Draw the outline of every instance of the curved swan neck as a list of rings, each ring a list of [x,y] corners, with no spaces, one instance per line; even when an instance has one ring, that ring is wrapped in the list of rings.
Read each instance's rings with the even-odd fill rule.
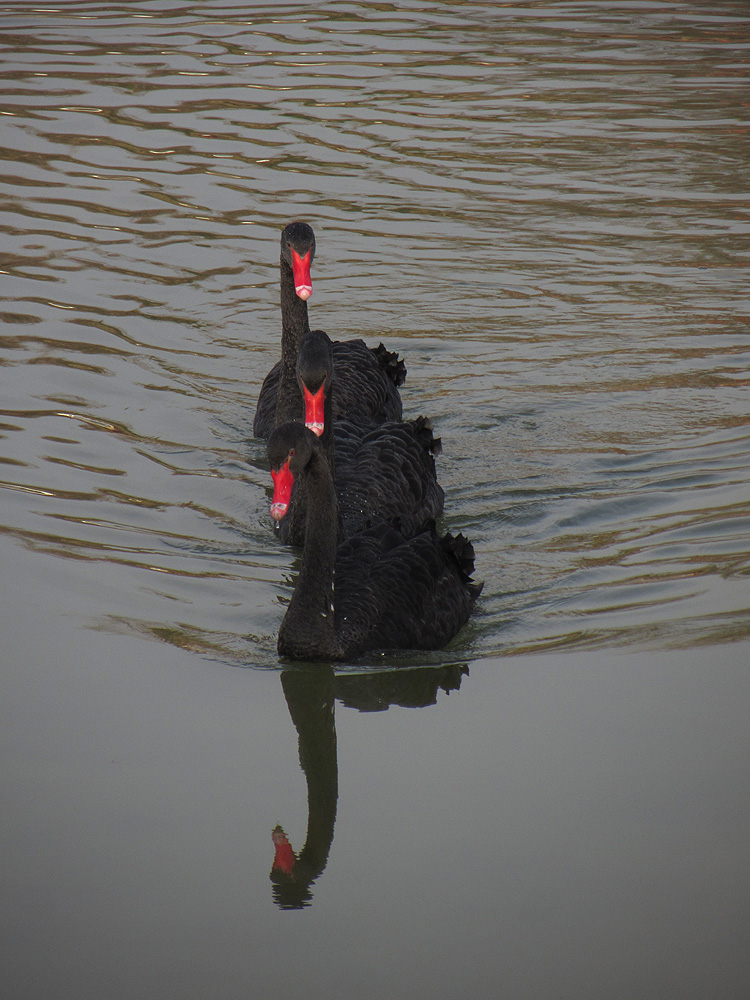
[[[309,329],[308,310],[307,303],[296,294],[293,271],[282,255],[280,259],[280,300],[282,319],[282,360],[289,360],[293,369],[296,362],[300,339]]]
[[[341,648],[335,631],[334,602],[334,582],[336,553],[338,538],[338,506],[333,479],[328,461],[320,446],[316,446],[304,474],[307,490],[307,520],[301,568],[293,596],[280,629],[278,647],[280,653],[300,659],[317,660],[340,658]]]
[[[309,324],[307,303],[296,294],[292,269],[282,255],[280,262],[280,298],[282,322],[281,355],[281,368],[276,408],[276,425],[292,419],[299,420],[303,412],[301,398],[297,383],[295,367],[300,340],[305,333],[309,331]]]

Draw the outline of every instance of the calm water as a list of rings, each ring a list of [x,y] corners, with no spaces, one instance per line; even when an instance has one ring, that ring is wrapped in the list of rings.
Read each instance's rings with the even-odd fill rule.
[[[470,997],[691,996],[745,997],[750,980],[739,930],[748,923],[747,665],[750,660],[750,294],[750,13],[745,2],[548,3],[108,3],[0,3],[0,190],[0,464],[5,684],[3,731],[3,943],[15,998],[47,997],[64,985],[81,997],[257,995]],[[274,639],[295,575],[294,555],[273,542],[264,447],[250,436],[257,389],[279,353],[278,234],[292,217],[311,221],[318,239],[310,320],[334,336],[382,340],[406,359],[405,412],[430,415],[444,443],[438,471],[446,492],[445,527],[470,535],[485,588],[475,618],[446,652],[366,660],[335,674],[282,673]],[[269,879],[277,822],[301,856],[295,880]]]

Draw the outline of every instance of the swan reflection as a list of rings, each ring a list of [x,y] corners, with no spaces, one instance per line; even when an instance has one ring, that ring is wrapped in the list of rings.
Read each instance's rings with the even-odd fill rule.
[[[308,815],[306,841],[297,855],[283,828],[277,824],[272,834],[275,854],[270,876],[274,901],[282,909],[299,909],[312,904],[312,885],[325,869],[333,840],[338,800],[338,770],[335,722],[335,700],[363,712],[386,711],[392,704],[404,707],[422,707],[435,704],[440,690],[446,693],[458,690],[469,668],[465,663],[437,667],[410,668],[362,674],[334,674],[333,668],[320,666],[283,670],[281,682],[291,717],[298,734],[300,763],[307,783]]]

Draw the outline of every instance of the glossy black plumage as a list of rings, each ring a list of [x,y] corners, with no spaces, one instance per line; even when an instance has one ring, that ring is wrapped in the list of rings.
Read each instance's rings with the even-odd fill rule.
[[[366,651],[384,649],[437,649],[449,641],[467,620],[482,586],[471,582],[474,554],[472,546],[462,535],[439,537],[431,521],[417,535],[407,539],[398,529],[382,524],[351,536],[337,546],[337,499],[329,463],[319,440],[299,423],[287,423],[275,429],[268,442],[268,456],[273,471],[287,464],[296,479],[305,481],[307,489],[307,524],[301,569],[294,593],[279,632],[278,653],[299,660],[349,660]]]
[[[440,439],[435,439],[429,421],[423,417],[408,421],[392,421],[364,426],[350,421],[335,418],[337,388],[334,346],[323,331],[312,331],[301,339],[296,368],[299,385],[315,391],[323,384],[326,391],[325,426],[321,442],[334,471],[340,521],[340,537],[346,537],[379,523],[397,524],[405,536],[413,535],[427,519],[438,517],[443,509],[444,493],[436,478],[435,457],[441,450]],[[296,545],[303,545],[306,521],[306,488],[304,482],[296,482],[288,514],[277,524],[281,541]]]
[[[300,419],[301,414],[294,370],[300,339],[309,329],[307,302],[296,293],[292,262],[292,251],[302,256],[310,252],[310,264],[315,255],[315,237],[312,228],[304,222],[294,222],[285,227],[281,235],[280,284],[282,324],[281,359],[270,371],[262,384],[253,424],[254,436],[267,438],[274,426],[286,420]],[[402,418],[402,405],[398,388],[405,380],[406,368],[396,353],[388,351],[382,344],[370,350],[363,340],[334,341],[336,408],[333,414],[360,423]]]

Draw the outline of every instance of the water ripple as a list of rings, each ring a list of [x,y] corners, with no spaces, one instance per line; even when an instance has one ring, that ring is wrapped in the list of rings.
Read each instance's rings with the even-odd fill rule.
[[[748,234],[747,81],[750,23],[744,4],[643,3],[627,10],[604,2],[525,5],[332,2],[318,9],[295,5],[100,3],[84,0],[42,8],[6,3],[0,28],[4,96],[0,174],[2,411],[3,533],[34,560],[66,558],[78,614],[96,628],[130,631],[239,663],[275,665],[274,637],[293,578],[291,554],[276,547],[269,527],[264,447],[250,439],[252,408],[261,379],[278,355],[278,231],[290,217],[307,216],[318,232],[312,319],[335,336],[384,340],[408,360],[405,408],[430,415],[445,444],[438,468],[448,496],[445,525],[473,536],[486,585],[477,619],[439,662],[501,652],[597,646],[683,646],[746,639],[748,631]]]

